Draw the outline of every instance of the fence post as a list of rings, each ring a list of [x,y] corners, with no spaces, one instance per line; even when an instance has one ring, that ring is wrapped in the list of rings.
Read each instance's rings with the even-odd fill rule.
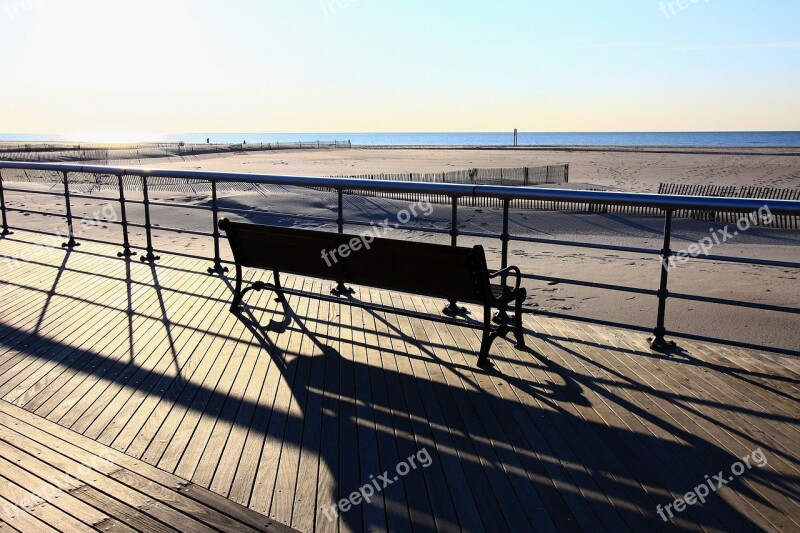
[[[2,215],[2,233],[0,233],[2,236],[13,234],[13,232],[9,230],[7,219],[7,215],[4,195],[2,174],[2,170],[0,170],[0,211]]]
[[[68,233],[68,241],[62,244],[62,248],[72,248],[80,245],[74,240],[73,219],[71,208],[71,201],[69,189],[68,176],[68,172],[63,172],[63,177],[65,196],[65,202]]]
[[[564,183],[568,183],[569,181],[569,164],[565,164],[564,173]]]
[[[663,248],[661,252],[662,267],[661,272],[660,287],[657,294],[659,300],[658,307],[657,324],[653,332],[655,336],[652,340],[650,345],[651,349],[661,352],[666,352],[672,349],[676,346],[675,342],[666,340],[665,315],[667,299],[669,295],[668,288],[669,260],[672,255],[670,247],[671,243],[671,230],[673,210],[666,210],[665,215],[664,238]]]
[[[337,193],[338,212],[337,221],[337,230],[340,235],[344,233],[344,217],[343,194],[343,190],[338,188]],[[347,287],[341,279],[336,282],[337,283],[336,287],[331,290],[331,293],[336,296],[347,295],[351,294],[355,292],[352,288]]]
[[[147,241],[146,254],[139,259],[143,262],[148,262],[153,263],[161,257],[154,255],[151,226],[148,185],[147,184],[147,176],[141,176],[142,182],[143,198],[145,219],[146,241]]]
[[[117,254],[118,257],[129,257],[137,254],[131,250],[129,241],[128,222],[126,208],[126,204],[124,192],[124,182],[122,174],[118,175],[119,195],[119,200],[120,204],[122,229],[123,233],[123,251]]]
[[[208,274],[223,273],[229,270],[227,267],[222,266],[220,254],[220,234],[218,224],[219,215],[218,204],[217,185],[216,181],[211,181],[212,195],[213,230],[214,248],[214,265],[208,269]]]
[[[524,167],[523,171],[524,175],[523,182],[526,187],[529,185],[529,169],[528,167]]]

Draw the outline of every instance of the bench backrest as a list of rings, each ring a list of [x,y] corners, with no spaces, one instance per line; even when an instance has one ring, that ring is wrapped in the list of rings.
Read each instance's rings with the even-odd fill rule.
[[[485,254],[481,245],[471,248],[379,238],[367,243],[368,249],[364,247],[343,257],[337,252],[333,262],[329,253],[356,240],[365,243],[358,235],[232,222],[223,218],[219,227],[227,233],[236,262],[243,266],[274,270],[391,290],[397,290],[430,296],[468,302],[485,302],[490,292]],[[323,250],[329,252],[327,263],[323,257]]]
[[[222,218],[219,224],[220,229],[225,231],[237,264],[247,267],[267,269],[327,279],[337,280],[340,276],[341,265],[328,266],[322,257],[321,250],[331,250],[337,246],[336,233],[234,222]]]

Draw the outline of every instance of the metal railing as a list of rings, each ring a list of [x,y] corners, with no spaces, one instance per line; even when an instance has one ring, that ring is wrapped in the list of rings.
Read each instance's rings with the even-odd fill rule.
[[[150,208],[156,206],[209,210],[212,231],[208,232],[158,226],[157,231],[174,232],[211,237],[214,243],[214,255],[209,273],[221,273],[227,270],[220,255],[220,235],[217,225],[219,216],[218,185],[222,183],[238,183],[285,186],[334,191],[337,196],[337,218],[334,222],[339,233],[343,233],[346,225],[369,226],[367,222],[346,220],[343,198],[345,192],[363,190],[448,196],[452,202],[449,229],[398,225],[397,229],[449,235],[451,244],[455,246],[461,236],[496,239],[501,243],[501,268],[508,267],[509,245],[512,241],[655,255],[660,255],[662,264],[658,290],[654,290],[524,273],[524,279],[652,296],[657,298],[656,324],[651,345],[654,350],[667,351],[675,345],[666,336],[703,340],[710,339],[696,334],[666,330],[666,305],[669,298],[795,314],[800,314],[800,308],[669,292],[669,277],[673,215],[675,211],[689,209],[746,213],[753,213],[765,207],[773,215],[800,216],[800,201],[687,196],[641,193],[528,188],[458,184],[406,182],[362,179],[306,177],[175,170],[162,170],[62,164],[6,162],[0,160],[0,209],[2,213],[2,235],[11,234],[7,212],[19,212],[66,218],[68,240],[62,245],[69,248],[77,245],[73,228],[74,220],[88,220],[72,214],[72,199],[98,199],[94,196],[70,192],[70,173],[117,176],[121,220],[102,222],[121,225],[123,249],[118,256],[135,256],[130,243],[129,228],[144,228],[147,242],[140,260],[154,264],[159,258],[153,244],[153,229]],[[660,210],[664,216],[663,247],[657,249],[512,235],[509,229],[509,211],[514,200],[537,200],[653,208]],[[148,181],[155,177],[179,180],[194,180],[211,185],[211,207],[154,201],[149,198]],[[474,232],[459,229],[458,210],[459,198],[497,198],[502,204],[502,229],[500,233]],[[56,172],[63,178],[63,193],[4,186],[3,170],[13,170]],[[6,205],[5,191],[65,197],[65,214],[11,208]],[[706,254],[691,259],[800,269],[800,263],[747,257],[737,257]],[[623,324],[602,319],[574,316],[527,307],[525,311],[556,318],[570,319],[646,332],[651,330],[638,324]],[[141,181],[142,201],[125,197],[125,177],[130,183],[130,177],[136,177]],[[800,351],[745,343],[722,339],[712,339],[736,346],[763,349],[800,356]],[[134,224],[127,218],[127,204],[142,204],[144,211],[144,224]],[[254,211],[227,207],[225,211],[248,214]],[[178,254],[207,259],[203,255]],[[297,217],[307,221],[316,217]]]

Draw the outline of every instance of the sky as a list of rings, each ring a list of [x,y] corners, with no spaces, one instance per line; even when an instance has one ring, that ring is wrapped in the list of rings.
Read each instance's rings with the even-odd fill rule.
[[[508,131],[514,128],[532,132],[800,130],[800,0],[239,0],[0,0],[0,133],[96,134],[114,136],[193,132],[411,132]]]

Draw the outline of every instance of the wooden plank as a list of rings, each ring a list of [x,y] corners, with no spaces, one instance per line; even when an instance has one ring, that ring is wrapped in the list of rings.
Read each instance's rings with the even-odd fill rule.
[[[113,446],[128,451],[132,441],[144,435],[145,440],[160,427],[164,414],[155,410],[162,401],[177,397],[184,388],[195,384],[185,378],[184,374],[189,372],[197,363],[194,353],[196,348],[205,337],[213,335],[214,325],[220,313],[227,312],[227,304],[201,306],[196,313],[180,318],[177,313],[167,335],[169,343],[169,358],[164,365],[153,370],[138,388],[146,395],[134,413],[129,416],[122,415],[128,420],[126,424],[113,441]],[[215,279],[206,276],[207,283],[218,287],[214,295],[223,294],[225,287]],[[204,292],[212,290],[202,286],[197,289]]]
[[[101,466],[90,463],[94,470],[101,467],[99,476],[90,472],[87,466],[60,454],[5,426],[6,431],[3,432],[2,440],[32,455],[35,454],[51,465],[103,493],[107,494],[115,499],[148,515],[154,520],[164,525],[180,531],[189,528],[193,530],[212,532],[210,528],[186,515],[178,513],[135,489],[113,480],[110,476],[114,471],[104,471]]]
[[[63,425],[97,439],[107,427],[114,416],[118,414],[124,399],[130,398],[131,392],[126,387],[147,368],[152,368],[159,358],[165,356],[156,351],[146,352],[144,357],[137,357],[136,342],[137,335],[158,338],[162,337],[150,334],[158,325],[158,321],[150,317],[145,306],[156,300],[156,291],[152,290],[142,299],[134,300],[134,305],[138,305],[142,312],[138,312],[128,324],[128,329],[103,349],[107,354],[90,354],[96,361],[89,372],[84,371],[75,378],[70,386],[74,389],[65,396],[59,395],[53,398],[48,404],[56,406],[48,413],[48,417]],[[189,279],[182,279],[183,283],[189,284]]]
[[[448,452],[438,449],[429,412],[437,402],[432,399],[426,401],[420,388],[431,380],[430,368],[449,363],[457,367],[465,368],[451,357],[450,347],[442,343],[438,335],[429,335],[428,325],[435,330],[434,325],[430,321],[398,317],[398,320],[409,325],[422,351],[428,352],[417,357],[410,354],[407,359],[409,376],[407,380],[412,381],[416,386],[412,387],[410,383],[404,387],[405,394],[418,447],[425,450],[431,458],[431,466],[421,470],[424,480],[434,519],[438,530],[446,530],[453,524],[461,522],[463,526],[467,526],[466,517],[459,519],[457,514],[467,515],[476,512],[473,510],[465,510],[463,501],[454,502],[453,492],[459,493],[448,482],[449,473],[442,470],[442,455]],[[396,295],[391,299],[395,305],[401,305],[406,309],[414,309],[425,312],[424,299]],[[543,532],[550,529],[546,519],[536,524]],[[535,507],[537,502],[533,499],[528,501],[530,509]],[[445,389],[438,387],[432,391],[433,395]],[[442,432],[447,431],[446,421],[443,420]],[[453,346],[455,350],[460,352],[464,349]],[[440,329],[447,330],[455,326],[448,326]],[[467,498],[465,502],[469,503],[472,498]],[[443,301],[433,301],[444,305]],[[471,370],[466,366],[466,374]]]
[[[14,343],[26,341],[26,351],[17,354],[15,358],[5,361],[0,369],[3,377],[0,393],[5,395],[20,382],[27,378],[38,369],[43,361],[33,353],[47,346],[47,337],[54,337],[68,330],[72,323],[70,320],[61,320],[64,316],[69,317],[80,316],[82,312],[76,312],[75,301],[68,298],[58,300],[55,304],[52,317],[42,320],[43,308],[47,307],[45,300],[38,304],[29,303],[29,307],[33,312],[22,318],[22,322],[14,322],[13,315],[9,317],[9,322],[4,325],[16,327],[14,334],[6,336],[5,344],[9,349],[13,349]],[[28,336],[35,331],[35,327],[40,329],[39,336],[34,342],[27,341]],[[29,323],[31,327],[25,327],[25,320]],[[37,318],[32,320],[34,313]],[[93,280],[89,279],[87,284]]]
[[[25,510],[17,508],[13,500],[6,499],[0,496],[0,508],[7,509],[13,509],[13,511],[3,512],[0,524],[6,524],[12,527],[17,531],[28,532],[56,533],[58,531],[51,527],[37,517]]]
[[[80,357],[70,364],[70,373],[65,376],[57,390],[40,402],[36,412],[74,427],[79,431],[85,431],[95,419],[97,410],[92,411],[91,403],[100,391],[108,391],[109,382],[106,377],[113,378],[120,374],[123,357],[134,357],[129,347],[124,346],[126,341],[130,342],[134,329],[139,322],[146,320],[145,316],[131,308],[131,314],[125,313],[125,318],[117,325],[123,327],[122,332],[106,334],[103,339],[88,347]],[[125,296],[126,303],[132,301],[141,303],[143,299],[154,298],[154,291],[147,289],[146,285],[141,284],[142,290],[133,292]],[[106,353],[119,355],[105,356]]]
[[[62,399],[47,417],[88,436],[97,439],[106,434],[105,443],[111,443],[111,435],[116,434],[123,419],[120,414],[124,408],[133,409],[137,404],[134,397],[138,387],[150,370],[157,368],[160,361],[167,357],[165,350],[152,349],[147,352],[147,347],[157,340],[164,342],[166,338],[156,334],[161,323],[150,314],[157,299],[156,291],[150,291],[145,298],[133,301],[142,311],[128,324],[128,331],[121,335],[116,342],[105,348],[110,355],[99,355],[101,363],[93,372],[78,377],[79,383],[71,394]],[[149,339],[143,348],[137,348],[137,339],[143,337]],[[188,287],[190,282],[187,277],[181,281]],[[143,353],[143,357],[138,356],[139,351]],[[176,294],[175,298],[182,297]]]
[[[191,402],[191,407],[185,414],[180,426],[170,441],[159,461],[159,466],[180,475],[184,472],[188,478],[194,473],[205,449],[217,418],[237,375],[242,369],[244,358],[240,355],[244,347],[239,346],[239,341],[245,330],[237,324],[235,315],[228,313],[226,319],[236,331],[234,343],[228,343],[224,338],[214,339],[209,346],[208,353],[216,357],[208,361],[213,367],[213,371],[203,380]],[[249,305],[255,307],[262,307],[265,299],[270,297],[263,292],[251,297]]]
[[[217,323],[218,330],[227,333],[210,337],[204,337],[200,345],[196,348],[194,357],[200,362],[185,378],[190,382],[200,384],[200,387],[188,387],[181,391],[154,437],[148,442],[145,437],[135,449],[134,453],[155,464],[161,463],[169,449],[166,461],[174,468],[180,458],[193,430],[193,425],[200,417],[204,399],[208,397],[205,383],[215,383],[219,375],[227,367],[219,361],[220,352],[228,345],[239,341],[242,329],[237,326],[238,320],[225,305],[223,319]],[[257,305],[260,300],[252,300],[253,305]],[[141,447],[145,450],[140,454]]]
[[[701,439],[684,424],[682,413],[669,402],[663,400],[657,395],[649,394],[642,388],[625,388],[624,393],[634,402],[631,410],[639,415],[640,421],[656,439],[650,447],[664,450],[658,454],[663,457],[674,473],[681,477],[683,486],[692,487],[696,480],[707,474],[708,464],[714,464],[715,453],[712,445]],[[741,522],[734,514],[723,512],[718,507],[694,507],[685,514],[705,523],[710,520],[717,521],[728,528],[741,527]],[[625,361],[616,361],[612,358],[603,361],[617,372],[623,372]],[[603,357],[607,354],[603,350],[595,352],[595,357]],[[673,490],[682,490],[681,484],[677,484]],[[642,376],[634,374],[640,381]]]
[[[368,475],[378,475],[395,467],[401,459],[395,434],[395,419],[397,408],[392,399],[395,394],[394,387],[389,388],[396,374],[390,369],[395,363],[396,356],[401,354],[394,352],[390,338],[393,329],[384,313],[377,311],[369,311],[373,319],[367,323],[375,333],[375,348],[369,352],[368,356],[373,363],[370,379],[372,400],[373,404],[382,407],[374,410],[374,423],[377,431],[376,438],[378,449],[379,474],[370,471]],[[405,501],[405,489],[402,484],[394,483],[386,487],[382,487],[378,497],[382,500],[376,507],[382,507],[385,512],[385,531],[411,531],[412,525]],[[370,290],[370,301],[380,304],[382,295],[380,291]]]
[[[306,444],[303,439],[307,413],[307,404],[310,398],[319,394],[319,390],[310,390],[309,383],[314,360],[325,356],[323,343],[316,336],[313,330],[314,326],[318,321],[311,321],[308,317],[319,317],[320,300],[305,298],[308,302],[303,305],[304,312],[295,316],[295,326],[299,330],[296,334],[297,340],[292,344],[297,350],[292,362],[296,366],[292,397],[288,410],[282,448],[276,476],[275,488],[272,495],[270,516],[282,523],[292,523],[300,473],[299,467],[302,450]],[[307,280],[304,289],[312,292],[324,292],[329,283],[317,281],[311,283]]]
[[[277,384],[281,371],[277,359],[277,349],[272,345],[269,349],[261,348],[260,356],[268,359],[265,377],[262,381],[258,394],[256,411],[247,430],[247,435],[242,447],[235,475],[231,476],[230,472],[220,474],[231,480],[228,486],[220,486],[221,493],[244,505],[248,505],[253,492],[257,470],[253,465],[257,465],[260,460],[277,392]],[[268,331],[282,332],[289,324],[281,306],[274,301],[274,293],[267,293],[265,297],[268,304],[260,307],[270,310],[270,315],[258,313],[253,315],[263,321],[269,316],[270,320]],[[242,336],[250,342],[256,342],[259,335],[258,330],[252,331],[242,328]],[[300,287],[299,283],[303,282],[301,278],[289,277],[284,280],[284,287],[289,288]]]
[[[259,342],[260,338],[250,331],[243,331],[242,341],[248,343],[248,349],[245,357],[252,362],[253,371],[246,388],[239,399],[235,416],[231,415],[233,421],[224,451],[215,462],[213,455],[208,457],[208,461],[217,463],[213,478],[209,480],[209,487],[212,491],[225,495],[229,493],[238,472],[251,471],[250,464],[242,462],[243,450],[250,432],[257,419],[268,416],[265,406],[259,402],[269,370],[273,367],[273,361],[268,350]],[[270,314],[259,312],[257,316],[263,323],[269,318],[268,324],[273,324],[274,317],[281,315],[280,305],[275,302],[275,292],[267,291],[264,299],[267,303]],[[289,519],[281,522],[289,523]]]
[[[163,301],[159,300],[158,306],[150,311],[156,318],[147,321],[149,328],[134,328],[135,337],[131,341],[135,353],[144,353],[144,362],[126,370],[126,377],[114,381],[111,387],[117,395],[88,427],[86,434],[102,443],[123,450],[129,445],[137,426],[129,425],[136,416],[142,417],[140,409],[143,403],[156,399],[150,393],[164,372],[180,365],[176,345],[176,336],[172,334],[172,327],[169,316],[164,316],[164,311],[169,305],[177,309],[174,319],[179,323],[184,317],[190,324],[204,306],[191,306],[191,295],[166,295]],[[142,346],[137,348],[137,338],[145,338]],[[98,398],[89,398],[94,404]],[[187,329],[182,329],[180,333],[187,333]],[[163,333],[157,333],[163,329]]]
[[[34,416],[20,410],[14,410],[6,403],[0,414],[0,428],[13,429],[18,442],[27,442],[32,448],[25,448],[25,452],[37,451],[36,459],[28,458],[28,462],[50,458],[49,465],[39,464],[47,473],[48,479],[62,479],[63,473],[69,475],[68,480],[77,485],[69,490],[72,495],[85,483],[100,491],[105,487],[93,483],[94,478],[87,466],[96,472],[118,481],[122,485],[135,489],[136,493],[167,506],[175,511],[180,511],[189,516],[201,518],[203,522],[223,530],[244,529],[289,531],[284,527],[276,524],[257,514],[167,473],[82,437],[58,426],[47,423],[38,425],[70,437],[71,441],[65,441],[54,435],[12,416],[8,411],[26,418]],[[16,445],[13,438],[6,439],[4,432],[3,440],[15,446],[23,453],[22,448]],[[120,500],[130,504],[138,497]],[[21,437],[20,430],[30,437]],[[94,452],[79,446],[91,448]]]
[[[269,384],[276,392],[269,424],[266,430],[263,448],[257,464],[255,481],[249,507],[272,517],[277,516],[277,510],[273,506],[277,480],[282,454],[284,452],[286,431],[293,415],[290,411],[292,400],[298,385],[295,381],[304,333],[298,328],[288,327],[288,334],[276,335],[270,354],[279,372]],[[289,318],[293,319],[294,312],[299,318],[305,314],[310,304],[310,298],[287,298]],[[291,509],[281,509],[281,515],[291,517]],[[308,287],[313,286],[313,282],[308,280]],[[292,310],[294,301],[298,310]],[[285,504],[291,505],[291,501],[284,501]],[[297,442],[291,446],[300,446]]]
[[[322,444],[322,426],[324,418],[331,414],[323,412],[323,405],[325,393],[325,367],[332,354],[329,346],[331,339],[329,332],[335,328],[331,323],[331,309],[338,309],[339,305],[325,300],[320,300],[315,322],[311,332],[316,341],[312,353],[312,364],[308,382],[309,393],[304,412],[304,423],[297,478],[294,494],[294,505],[290,525],[301,531],[314,531],[316,523],[327,519],[324,512],[319,509],[317,502],[319,492],[318,483],[320,468],[325,468],[325,465],[320,465],[320,452]],[[376,527],[375,531],[382,531],[386,528]]]
[[[65,476],[57,476],[66,479],[65,483],[56,480],[52,483],[35,475],[35,466],[29,464],[37,462],[24,456],[21,452],[1,441],[0,442],[0,476],[19,487],[24,488],[41,500],[55,506],[68,515],[68,521],[73,529],[80,526],[73,522],[75,519],[86,526],[92,526],[112,518],[106,514],[85,504],[68,493],[82,485]],[[17,460],[19,464],[12,464],[12,460]]]

